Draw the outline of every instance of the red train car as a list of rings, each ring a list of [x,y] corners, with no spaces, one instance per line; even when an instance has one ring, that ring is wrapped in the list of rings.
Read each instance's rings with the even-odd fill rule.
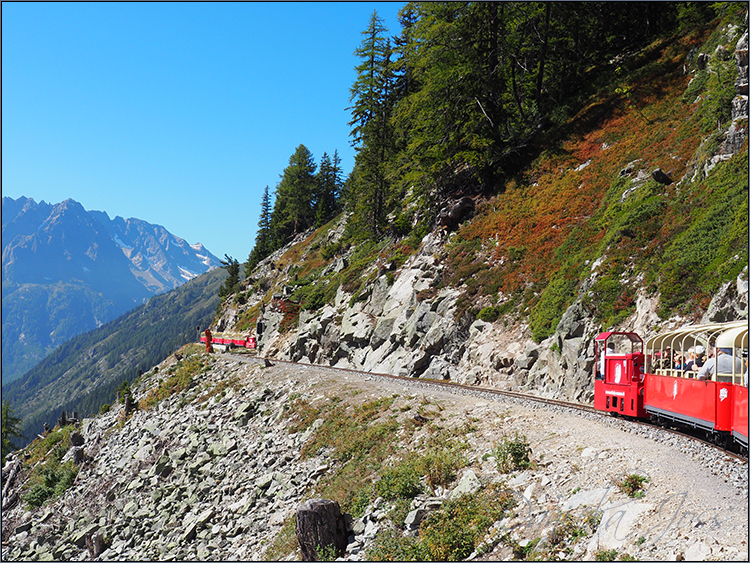
[[[256,349],[256,338],[253,336],[243,335],[239,333],[214,333],[211,338],[212,344],[221,345],[229,347],[239,347],[254,350]],[[202,334],[200,338],[200,342],[205,343],[206,338],[204,333]]]
[[[748,446],[748,390],[747,386],[735,386],[734,409],[732,421],[732,434],[734,441],[744,448],[744,451],[747,452]]]
[[[717,444],[728,446],[733,442],[737,449],[747,451],[748,437],[748,408],[747,375],[748,333],[746,320],[741,322],[691,326],[659,334],[649,339],[642,354],[642,340],[634,333],[605,332],[596,337],[597,369],[595,384],[595,408],[602,410],[639,418],[649,418],[658,424],[702,429]],[[620,345],[609,346],[618,339],[632,342],[629,352]],[[687,363],[704,351],[707,356],[702,364],[699,356],[697,364]]]

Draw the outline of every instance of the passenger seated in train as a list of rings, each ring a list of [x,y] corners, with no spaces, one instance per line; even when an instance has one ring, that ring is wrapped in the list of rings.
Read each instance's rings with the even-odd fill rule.
[[[697,372],[703,365],[705,361],[705,349],[702,345],[698,345],[693,348],[690,348],[688,354],[688,360],[685,364],[684,371],[690,371]],[[692,373],[688,376],[691,377]]]
[[[682,370],[684,367],[684,363],[683,357],[681,353],[677,351],[676,350],[674,354],[673,365],[673,369]]]
[[[724,347],[719,348],[715,348],[715,354],[707,360],[705,364],[700,369],[698,373],[697,379],[702,380],[710,379],[717,374],[741,374],[743,368],[740,358],[734,358],[732,348]]]
[[[694,347],[690,347],[687,352],[685,360],[683,364],[682,369],[687,377],[692,378],[694,374],[692,372],[692,366],[694,365],[696,356]]]
[[[671,349],[672,348],[668,347],[661,352],[656,352],[657,358],[655,362],[655,367],[658,369],[673,369],[673,363]]]

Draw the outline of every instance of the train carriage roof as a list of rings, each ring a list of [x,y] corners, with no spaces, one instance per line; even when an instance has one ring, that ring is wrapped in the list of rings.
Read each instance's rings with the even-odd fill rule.
[[[742,342],[742,332],[747,333],[747,320],[741,320],[728,323],[715,323],[689,326],[658,334],[647,340],[646,348],[653,350],[669,348],[683,350],[699,344],[707,348],[713,345],[718,337],[729,331],[736,331],[736,337]],[[746,336],[743,342],[747,343]]]
[[[633,342],[642,342],[642,339],[636,334],[632,332],[624,332],[610,331],[608,332],[603,332],[597,335],[595,338],[596,341],[602,341],[607,340],[610,336],[614,336],[618,335],[625,336]]]
[[[722,333],[717,339],[717,346],[722,347],[745,348],[748,346],[748,327],[746,326],[732,328]]]

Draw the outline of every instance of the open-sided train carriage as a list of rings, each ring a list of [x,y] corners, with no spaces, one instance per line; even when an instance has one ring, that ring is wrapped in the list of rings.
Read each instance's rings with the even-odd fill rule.
[[[748,404],[747,381],[748,329],[746,320],[730,323],[696,325],[658,334],[647,341],[644,352],[641,338],[635,333],[604,332],[596,338],[597,370],[595,384],[595,407],[600,410],[640,418],[649,418],[659,424],[703,429],[716,444],[727,446],[733,442],[739,449],[747,451],[748,437]],[[702,346],[709,353],[716,348],[715,373],[704,380],[698,378],[698,372],[684,369],[683,365],[690,349]],[[683,359],[675,363],[675,353]],[[727,356],[718,360],[720,354]]]
[[[747,411],[746,379],[747,375],[747,325],[745,321],[734,323],[710,324],[683,328],[652,337],[646,344],[647,377],[645,393],[645,409],[656,423],[672,422],[684,426],[703,429],[719,444],[726,445],[736,431],[736,440],[747,445],[747,416],[744,417],[744,428],[741,420],[734,417],[741,413],[744,390],[744,411]],[[729,369],[718,366],[715,375],[704,380],[697,379],[697,372],[675,368],[671,361],[674,353],[678,352],[687,357],[688,349],[703,345],[708,355],[715,348],[729,351],[732,358]]]

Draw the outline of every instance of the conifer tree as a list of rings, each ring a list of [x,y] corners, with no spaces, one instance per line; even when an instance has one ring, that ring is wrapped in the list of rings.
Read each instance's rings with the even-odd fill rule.
[[[229,275],[219,290],[218,295],[223,298],[237,292],[239,288],[239,277],[240,269],[239,262],[225,253],[225,260],[220,260],[223,268],[226,269]]]
[[[17,448],[12,440],[15,438],[24,438],[20,431],[21,419],[14,415],[14,411],[7,399],[3,403],[1,409],[1,429],[2,433],[1,440],[1,462],[4,466],[6,455],[10,452]]]
[[[246,265],[246,276],[250,276],[255,266],[272,252],[270,236],[270,230],[271,214],[269,189],[266,185],[261,202],[261,208],[256,237],[255,245],[248,258]]]
[[[340,158],[337,151],[335,151],[332,159],[324,152],[320,162],[317,178],[318,181],[317,186],[318,191],[315,200],[315,223],[316,227],[320,227],[333,217],[338,208],[338,202],[340,195],[342,182],[341,177]]]
[[[367,29],[363,33],[363,41],[354,53],[362,62],[356,67],[357,78],[350,90],[352,119],[349,124],[352,128],[353,145],[357,151],[354,163],[358,173],[349,193],[350,207],[353,211],[350,227],[351,231],[360,232],[366,230],[373,239],[379,237],[385,227],[386,205],[390,187],[386,172],[387,162],[393,153],[393,134],[390,120],[394,99],[393,93],[395,81],[394,68],[391,60],[392,50],[383,21],[374,10]]]
[[[270,222],[270,235],[272,251],[282,247],[295,235],[305,230],[314,224],[315,218],[313,208],[313,200],[316,193],[315,163],[312,154],[304,145],[299,145],[289,160],[289,165],[285,168],[281,180],[277,186],[274,207]]]

